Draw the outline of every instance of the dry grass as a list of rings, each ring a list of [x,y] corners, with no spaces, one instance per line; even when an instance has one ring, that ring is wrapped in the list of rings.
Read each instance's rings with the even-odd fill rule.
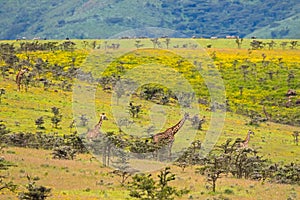
[[[51,158],[51,151],[33,149],[15,148],[7,148],[3,154],[4,158],[18,165],[9,169],[9,176],[15,184],[21,185],[18,189],[19,192],[25,190],[24,186],[27,182],[26,176],[39,177],[37,184],[52,188],[52,196],[48,199],[124,199],[129,198],[128,191],[123,187],[121,187],[119,182],[120,178],[110,174],[111,169],[103,167],[97,160],[93,159],[91,155],[85,154],[78,155],[75,160],[55,160]],[[177,166],[172,166],[171,171],[176,174],[176,180],[171,184],[179,188],[186,188],[190,190],[190,193],[178,199],[211,199],[214,197],[226,197],[233,200],[238,200],[267,199],[280,200],[300,194],[300,186],[264,183],[256,181],[237,179],[230,177],[222,177],[217,183],[217,192],[214,194],[210,192],[209,186],[206,182],[205,177],[195,173],[195,167],[189,167],[183,172]],[[5,191],[0,194],[0,199],[17,199],[17,195]],[[155,171],[153,177],[157,178]]]

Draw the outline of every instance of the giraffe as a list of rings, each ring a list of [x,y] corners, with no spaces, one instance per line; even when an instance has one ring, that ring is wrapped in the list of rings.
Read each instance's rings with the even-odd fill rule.
[[[163,132],[158,133],[152,136],[153,142],[155,145],[162,144],[168,144],[169,158],[171,158],[171,150],[173,143],[175,139],[175,135],[180,129],[184,124],[186,120],[187,119],[189,118],[189,114],[187,112],[184,116],[178,123],[171,127],[167,129]]]
[[[106,113],[102,113],[100,116],[99,122],[95,125],[93,129],[89,130],[87,134],[87,138],[89,141],[93,141],[91,140],[98,137],[97,136],[101,133],[99,131],[103,122],[103,120],[108,120],[108,119],[105,114]]]
[[[24,69],[19,70],[18,74],[16,76],[16,81],[18,89],[19,92],[20,90],[21,82],[25,73],[29,71],[29,69],[28,68],[24,68]]]
[[[254,132],[250,130],[249,130],[245,139],[245,140],[242,141],[239,145],[240,148],[244,148],[248,147],[248,144],[250,140],[250,135],[253,134],[254,136]]]

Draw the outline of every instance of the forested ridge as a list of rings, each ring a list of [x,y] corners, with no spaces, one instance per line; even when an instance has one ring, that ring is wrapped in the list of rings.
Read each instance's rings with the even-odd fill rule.
[[[227,35],[233,35],[241,37],[245,37],[256,36],[251,33],[263,29],[264,33],[259,33],[259,37],[285,38],[295,38],[300,37],[296,30],[299,23],[299,15],[300,5],[298,1],[294,0],[289,1],[263,0],[241,1],[243,0],[184,0],[180,1],[164,0],[150,0],[144,1],[138,0],[134,1],[130,0],[116,0],[112,1],[104,0],[99,1],[93,0],[82,0],[68,1],[64,0],[54,1],[47,1],[28,0],[24,1],[2,1],[0,4],[0,25],[2,28],[0,34],[0,39],[13,39],[25,37],[30,38],[36,37],[54,39],[63,39],[67,37],[76,38],[107,38],[126,30],[148,27],[155,27],[166,28],[184,33],[186,37],[209,37],[213,36],[220,37],[224,37]]]

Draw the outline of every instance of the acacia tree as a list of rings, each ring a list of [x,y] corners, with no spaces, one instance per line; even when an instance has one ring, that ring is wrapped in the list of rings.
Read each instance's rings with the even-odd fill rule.
[[[212,191],[215,192],[216,192],[216,184],[218,179],[221,178],[222,173],[225,173],[225,168],[224,170],[223,162],[224,158],[221,156],[217,156],[213,154],[212,154],[206,159],[206,163],[204,167],[196,169],[196,173],[199,173],[206,176],[207,177],[207,181],[212,185]]]
[[[35,181],[29,176],[27,176],[28,182],[29,182],[26,186],[27,191],[26,191],[19,193],[19,199],[23,200],[43,200],[50,196],[51,190],[51,188],[48,188],[44,186],[37,186]]]
[[[166,38],[165,41],[167,48],[168,50],[170,42],[170,38]]]
[[[61,146],[54,148],[52,154],[54,159],[60,159],[69,160],[73,160],[76,156],[77,150],[76,150],[70,146],[66,145],[62,145],[64,146]]]
[[[50,108],[52,109],[53,117],[51,117],[51,121],[55,128],[58,128],[58,124],[61,122],[62,118],[62,116],[59,111],[59,108],[55,107]]]
[[[167,167],[163,170],[159,172],[161,173],[158,176],[159,180],[155,181],[151,176],[151,174],[145,175],[147,174],[138,174],[133,177],[133,181],[129,184],[130,196],[144,200],[151,200],[149,199],[158,200],[172,200],[176,198],[174,197],[179,197],[190,192],[186,189],[181,189],[179,190],[175,188],[177,187],[171,186],[169,184],[170,182],[175,180],[175,174],[171,173],[170,168],[171,167]]]
[[[133,117],[139,118],[138,117],[139,112],[140,114],[141,109],[141,105],[133,105],[133,104],[131,101],[129,104],[129,111],[132,116]]]
[[[238,47],[239,50],[241,47],[242,41],[243,43],[243,38],[236,37],[236,40],[235,41]]]
[[[124,185],[125,181],[130,177],[132,173],[130,171],[129,158],[129,154],[125,152],[121,149],[117,149],[116,154],[118,157],[116,161],[111,165],[117,169],[113,171],[113,175],[114,174],[120,177],[121,177],[121,182],[120,180],[121,185]]]
[[[88,122],[88,118],[87,118],[86,114],[81,114],[79,118],[80,120],[80,125],[83,126],[87,126]]]
[[[35,120],[35,125],[37,125],[37,128],[39,129],[43,129],[46,127],[43,126],[44,122],[44,120],[42,116],[38,118]]]
[[[292,41],[290,42],[291,48],[291,49],[295,49],[297,46],[298,41]]]
[[[150,39],[153,44],[153,48],[157,48],[155,47],[158,46],[160,42],[159,43],[158,38],[154,38]]]
[[[294,142],[297,146],[299,141],[299,140],[298,136],[299,138],[299,131],[294,131],[292,135],[294,138]]]
[[[139,43],[141,43],[141,40],[136,40],[135,43],[136,48],[138,49],[143,46],[145,45]]]

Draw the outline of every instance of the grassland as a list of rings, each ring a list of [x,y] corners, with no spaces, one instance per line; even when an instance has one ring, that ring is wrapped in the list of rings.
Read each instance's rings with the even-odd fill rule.
[[[202,51],[212,58],[209,62],[214,62],[224,79],[226,92],[232,111],[227,112],[223,128],[217,144],[221,144],[229,138],[245,137],[248,129],[252,129],[255,133],[250,142],[249,146],[258,149],[260,155],[277,163],[299,163],[300,154],[299,147],[294,144],[292,135],[293,131],[299,131],[299,106],[294,104],[291,108],[287,108],[280,103],[286,100],[285,94],[289,88],[295,89],[299,94],[300,51],[296,49],[283,49],[278,45],[272,49],[250,50],[250,40],[245,40],[239,50],[234,40],[191,40],[171,39],[171,45],[195,43],[204,47],[213,46]],[[9,169],[9,176],[14,182],[22,185],[26,184],[26,175],[36,176],[41,179],[37,183],[53,188],[52,199],[121,199],[129,198],[126,188],[121,187],[117,177],[112,177],[110,168],[103,167],[101,163],[88,154],[80,155],[74,161],[55,160],[51,158],[50,151],[9,147],[1,153],[4,158],[18,165]],[[2,97],[0,118],[12,132],[33,132],[41,131],[47,134],[55,132],[61,135],[70,133],[69,126],[74,118],[73,113],[74,109],[73,92],[63,90],[56,85],[46,90],[39,83],[35,86],[31,85],[27,91],[18,91],[14,80],[16,71],[12,70],[5,78],[0,78],[1,83],[0,88],[4,88],[6,92]],[[126,54],[121,52],[121,59],[115,59],[112,55],[113,50],[104,50],[104,41],[96,41],[100,45],[98,63],[88,62],[92,58],[90,47],[84,47],[82,40],[75,41],[77,49],[73,51],[59,51],[27,52],[33,64],[38,57],[48,61],[49,65],[59,64],[67,69],[72,65],[72,57],[76,58],[75,66],[81,67],[83,71],[91,71],[94,77],[112,74],[121,61],[125,70],[129,70],[146,62],[157,63],[163,66],[175,66],[180,57],[169,56],[169,51],[153,49],[140,50],[136,49],[134,40],[119,41],[127,47]],[[194,174],[194,168],[188,168],[184,173],[178,168],[172,165],[172,171],[177,174],[177,180],[173,183],[180,188],[187,187],[192,191],[181,199],[187,199],[190,195],[194,199],[203,199],[223,196],[232,199],[285,199],[299,195],[300,190],[299,186],[262,183],[257,181],[241,180],[230,177],[221,177],[216,194],[212,194],[205,187],[205,177]],[[181,118],[180,107],[174,102],[164,106],[132,96],[130,100],[143,105],[140,117],[132,120],[143,128],[151,125],[151,112],[164,110],[166,123],[155,124],[163,130],[175,123]],[[102,129],[108,131],[119,132],[112,107],[118,108],[112,98],[113,92],[103,91],[101,87],[91,84],[87,84],[88,87],[96,89],[94,102],[96,111],[89,116],[89,125],[93,126],[101,112],[105,112],[110,120],[104,122]],[[262,122],[257,125],[249,125],[250,118],[245,113],[239,114],[239,105],[243,104],[246,109],[261,113],[263,104],[258,101],[269,96],[265,105],[269,113],[273,113],[279,117],[293,115],[292,119],[293,125],[278,123],[272,121]],[[179,139],[185,135],[180,131],[176,137],[179,147],[183,146],[197,138],[203,141],[211,125],[212,113],[207,105],[200,104],[198,114],[207,116],[207,122],[203,126],[203,130],[196,132],[195,138]],[[256,64],[257,70],[255,76],[252,72],[245,82],[240,68],[234,69],[233,64],[236,59],[239,67],[249,61]],[[175,69],[184,73],[191,82],[201,84],[201,80],[192,75],[189,61]],[[51,123],[51,107],[57,107],[61,109],[62,119],[59,128],[54,128]],[[279,75],[275,75],[274,80],[266,80],[263,84],[259,85],[256,77],[268,78],[268,70],[279,70]],[[45,119],[45,129],[41,130],[37,129],[34,121],[42,115]],[[195,61],[196,55],[192,55],[192,50],[185,50],[181,55]],[[60,82],[51,72],[42,75],[56,83]],[[286,81],[289,71],[293,71],[295,77],[289,86]],[[266,59],[271,64],[263,67],[262,54],[268,55]],[[4,192],[1,197],[15,199],[16,195]],[[77,125],[80,133],[85,132],[88,128]],[[141,42],[151,47],[151,41],[147,39]],[[281,69],[277,64],[280,57],[284,64]],[[21,59],[27,58],[24,52],[17,54]],[[240,96],[239,86],[244,86],[244,94]],[[197,91],[197,95],[206,93],[205,89]],[[153,56],[149,58],[147,51],[156,56],[153,62]],[[110,63],[108,68],[102,69],[103,65],[107,65],[106,60]],[[232,190],[233,194],[225,194],[226,189]],[[87,99],[86,93],[82,93],[81,97]],[[276,40],[277,44],[287,40]],[[96,68],[90,64],[94,64],[99,68]],[[299,96],[295,96],[294,103]],[[5,65],[2,61],[1,68]],[[99,75],[99,71],[104,73]],[[30,69],[34,69],[33,65]]]
[[[51,151],[17,148],[9,148],[2,154],[6,159],[11,161],[17,165],[17,167],[13,167],[9,170],[10,176],[14,182],[24,186],[27,182],[26,176],[29,175],[38,179],[37,183],[49,187],[53,188],[52,196],[48,199],[115,199],[117,200],[130,199],[125,187],[121,187],[119,182],[120,178],[111,174],[111,169],[103,167],[98,161],[93,159],[90,155],[80,155],[74,160],[55,160],[51,158]],[[218,192],[215,194],[210,193],[206,188],[207,184],[203,176],[195,174],[193,168],[188,168],[184,173],[176,166],[171,167],[172,172],[176,174],[177,179],[173,184],[180,188],[186,187],[191,190],[190,194],[183,197],[180,199],[187,199],[191,196],[195,199],[202,199],[222,197],[236,200],[243,199],[248,200],[253,199],[272,199],[277,200],[286,199],[289,197],[298,197],[300,190],[300,186],[291,185],[271,184],[248,180],[240,180],[228,177],[223,177],[218,184]],[[1,192],[0,199],[17,199],[15,194],[9,194]],[[225,190],[233,192],[229,194],[224,193]],[[22,191],[24,188],[20,186],[19,191]]]

